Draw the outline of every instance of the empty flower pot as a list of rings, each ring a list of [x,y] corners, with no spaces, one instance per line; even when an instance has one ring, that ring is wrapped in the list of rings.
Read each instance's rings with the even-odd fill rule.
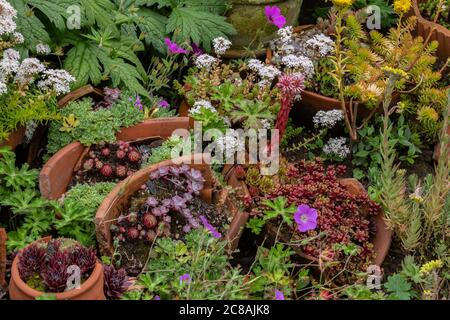
[[[47,293],[38,291],[30,287],[21,279],[18,267],[19,259],[20,259],[18,254],[13,261],[11,272],[11,278],[9,286],[9,293],[11,300],[33,300],[45,294],[55,295],[56,300],[105,300],[104,290],[103,292],[104,280],[103,267],[101,263],[97,262],[89,278],[81,284],[80,288],[60,293]],[[37,241],[38,242],[47,242],[51,240],[51,237],[47,237]]]

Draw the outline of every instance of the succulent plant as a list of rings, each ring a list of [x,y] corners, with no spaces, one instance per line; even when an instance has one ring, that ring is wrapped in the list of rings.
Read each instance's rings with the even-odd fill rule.
[[[38,244],[32,244],[24,249],[21,253],[19,257],[19,262],[18,267],[19,273],[21,278],[26,282],[28,278],[34,274],[35,272],[39,272],[42,265],[45,259],[46,249]]]
[[[130,227],[129,229],[128,227],[127,234],[128,238],[132,240],[137,239],[139,237],[139,233],[138,229],[134,227]]]
[[[116,175],[121,178],[123,178],[127,176],[127,171],[128,171],[126,166],[120,165],[119,164],[116,168]]]
[[[116,153],[116,158],[120,160],[125,158],[126,156],[126,152],[123,150],[118,150]]]
[[[104,292],[107,297],[111,299],[119,299],[122,297],[123,293],[127,291],[127,290],[131,284],[124,269],[117,270],[112,266],[104,265]]]
[[[94,166],[94,161],[93,159],[89,159],[85,161],[83,165],[83,169],[87,171],[92,170],[92,169]]]
[[[56,251],[53,255],[45,264],[42,268],[40,274],[45,285],[50,292],[60,292],[64,291],[67,285],[67,281],[70,275],[67,271],[71,264],[71,260],[67,252]]]
[[[110,150],[110,149],[105,147],[105,149],[104,147],[101,151],[101,154],[106,157],[107,157],[109,156],[111,151]]]
[[[142,221],[145,226],[149,229],[154,229],[158,222],[156,218],[153,214],[149,213],[146,213],[143,217]]]
[[[96,169],[100,170],[101,169],[102,169],[104,164],[102,163],[104,162],[102,162],[98,160],[98,161],[95,162],[95,165]]]
[[[78,266],[80,269],[81,274],[90,273],[93,269],[97,261],[96,253],[94,249],[85,247],[78,244],[74,249],[71,250],[70,255],[71,263]]]
[[[110,177],[113,173],[113,170],[111,166],[107,164],[104,164],[101,169],[101,171],[100,171],[102,175],[106,177]]]
[[[141,158],[141,154],[136,150],[133,149],[133,150],[128,153],[128,158],[130,162],[139,162]]]

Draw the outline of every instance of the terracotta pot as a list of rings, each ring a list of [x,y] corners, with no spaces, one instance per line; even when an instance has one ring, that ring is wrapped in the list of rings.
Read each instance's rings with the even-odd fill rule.
[[[6,262],[7,258],[6,253],[6,246],[7,234],[5,230],[6,229],[0,228],[0,287],[2,287],[6,286],[5,276],[6,274]]]
[[[85,148],[80,142],[73,142],[63,148],[50,158],[41,170],[39,178],[39,185],[42,196],[48,199],[59,199],[67,190],[69,184],[73,177],[76,166],[84,154]],[[147,138],[160,138],[165,139],[171,136],[173,131],[177,129],[189,129],[189,118],[181,117],[175,117],[173,118],[164,118],[150,119],[129,128],[124,128],[116,135],[117,139],[131,142]]]
[[[20,144],[21,144],[25,135],[25,132],[26,128],[22,126],[20,126],[14,131],[9,135],[8,139],[4,141],[0,141],[0,147],[4,147],[7,146],[11,148],[13,150]]]
[[[104,97],[104,94],[102,90],[94,87],[90,85],[86,85],[75,90],[66,95],[59,100],[58,101],[58,107],[62,108],[66,106],[71,102],[75,101],[81,98],[90,96],[96,98],[101,98],[100,99]]]
[[[61,293],[55,293],[56,299],[59,300],[106,300],[103,289],[104,285],[104,278],[103,267],[101,263],[97,262],[89,278],[83,283],[81,285],[79,289],[75,289]],[[31,288],[20,278],[18,267],[19,258],[17,255],[13,262],[11,272],[11,278],[9,286],[9,293],[11,300],[34,300],[38,297],[44,294],[44,293]],[[47,242],[51,240],[51,237],[47,237],[37,241],[40,242]]]
[[[149,178],[150,173],[162,167],[174,165],[174,161],[167,160],[139,171],[117,185],[105,199],[98,209],[95,219],[96,229],[96,235],[101,254],[111,256],[114,251],[110,229],[113,220],[120,216],[122,208],[126,207],[129,200]],[[185,163],[193,168],[201,171],[205,180],[204,190],[201,193],[202,199],[206,201],[211,202],[213,198],[213,174],[211,168],[207,163],[210,155],[204,154],[194,154],[196,155],[185,156],[176,160],[176,164]],[[243,228],[248,218],[248,214],[241,212],[230,200],[225,199],[224,203],[230,209],[232,216],[232,221],[225,237],[230,243],[231,249],[236,248]],[[231,179],[230,185],[236,185],[236,182]],[[224,198],[224,195],[220,195],[219,201]]]
[[[409,14],[410,15],[415,15],[417,18],[417,24],[415,32],[419,37],[420,35],[423,39],[427,39],[430,33],[432,33],[430,40],[435,40],[439,42],[439,46],[437,50],[436,54],[441,61],[446,61],[450,56],[450,30],[439,24],[428,20],[424,18],[421,14],[418,4],[419,4],[428,0],[413,0],[413,6]]]
[[[374,218],[373,223],[375,224],[376,232],[373,238],[371,241],[374,246],[375,258],[374,256],[373,264],[381,266],[388,253],[391,243],[392,235],[392,231],[389,230],[384,220],[384,214],[379,214]],[[352,194],[366,194],[366,191],[363,186],[358,180],[351,178],[344,179],[340,179],[340,181],[347,189]],[[318,258],[312,256],[304,253],[301,249],[293,245],[292,248],[296,253],[300,257],[305,261],[317,263],[318,262]],[[278,229],[277,227],[269,223],[266,228],[266,232],[271,239],[275,239]],[[285,243],[290,243],[290,236],[286,234],[279,234],[277,237]]]
[[[265,15],[265,6],[278,6],[281,10],[287,21],[287,25],[296,25],[303,0],[232,0],[232,7],[226,14],[228,21],[235,27],[237,34],[229,38],[234,45],[226,53],[223,57],[230,58],[241,58],[256,54],[261,56],[264,55],[264,50],[249,52],[248,48],[255,50],[259,43],[255,39],[256,35],[263,30],[261,42],[265,44],[272,39],[276,33],[277,27],[269,24]]]

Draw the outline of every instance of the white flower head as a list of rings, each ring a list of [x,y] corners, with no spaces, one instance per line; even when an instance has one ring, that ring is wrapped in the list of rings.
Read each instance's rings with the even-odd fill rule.
[[[220,152],[225,152],[226,155],[232,155],[236,152],[245,150],[245,147],[240,138],[238,133],[234,130],[230,129],[226,131],[226,134],[219,137],[215,140],[217,147]]]
[[[19,52],[13,49],[8,49],[3,52],[3,58],[0,62],[0,74],[3,79],[7,79],[10,76],[18,71],[20,64],[19,60],[20,56]]]
[[[49,54],[51,52],[51,48],[46,44],[42,43],[40,43],[36,45],[36,51],[38,54],[45,55]]]
[[[195,115],[201,113],[202,109],[210,110],[213,112],[217,112],[217,111],[212,105],[209,101],[205,100],[199,100],[194,103],[193,107],[189,110],[189,114],[191,115]]]
[[[218,37],[213,40],[213,43],[214,51],[217,55],[221,55],[225,54],[227,50],[231,47],[232,43],[231,41],[223,37]]]
[[[338,138],[330,138],[326,144],[324,146],[322,150],[325,154],[330,155],[334,155],[342,159],[346,158],[350,153],[350,149],[349,148],[346,144],[346,138],[342,137]]]
[[[54,91],[58,95],[70,92],[70,85],[76,80],[70,73],[65,70],[58,70],[50,69],[44,71],[43,78],[37,84],[40,89],[47,92],[50,91]]]
[[[3,35],[8,34],[12,34],[15,32],[16,28],[16,24],[14,20],[17,16],[17,12],[8,2],[4,0],[0,0],[0,36]]]
[[[258,73],[261,78],[265,80],[270,80],[270,81],[274,79],[278,76],[281,75],[281,71],[277,68],[275,66],[269,65],[262,65],[264,66],[260,68]]]
[[[0,81],[0,96],[7,93],[8,89],[6,83],[5,83],[2,81]]]
[[[3,52],[3,57],[4,59],[8,59],[18,61],[20,58],[20,53],[17,51],[13,49],[8,49]]]
[[[319,57],[325,57],[331,53],[334,49],[334,41],[329,37],[323,34],[316,34],[311,38],[306,41],[306,46],[307,48],[319,53]]]
[[[194,58],[194,62],[195,66],[201,69],[203,69],[210,70],[213,65],[218,61],[217,59],[207,54],[204,54],[197,56]]]
[[[14,32],[13,35],[14,41],[16,44],[20,44],[24,43],[24,38],[22,34],[18,32]]]
[[[34,82],[34,79],[36,75],[44,71],[45,69],[44,65],[37,59],[35,58],[27,58],[22,61],[22,62],[17,72],[14,80],[21,85],[28,85]]]
[[[308,57],[302,56],[291,55],[284,56],[281,61],[284,66],[295,69],[300,72],[308,79],[312,78],[314,76],[315,70],[313,62]]]
[[[249,69],[253,71],[258,72],[260,68],[261,68],[265,65],[259,60],[257,59],[249,59],[247,63]]]
[[[281,28],[279,29],[277,33],[278,33],[279,39],[283,45],[289,43],[292,39],[293,31],[293,27],[291,26],[287,26],[283,28]]]
[[[336,124],[344,119],[344,115],[342,111],[343,110],[336,109],[335,110],[325,111],[321,110],[317,112],[313,118],[313,122],[315,127],[319,127],[328,128],[334,127]]]

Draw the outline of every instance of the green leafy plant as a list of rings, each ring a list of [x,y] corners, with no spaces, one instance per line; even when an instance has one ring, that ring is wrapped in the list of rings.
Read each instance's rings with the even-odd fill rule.
[[[134,95],[130,95],[127,91],[121,94],[120,99],[114,103],[109,109],[101,108],[95,111],[92,108],[92,100],[88,98],[78,101],[73,102],[61,110],[61,114],[63,118],[63,122],[53,121],[50,126],[47,149],[48,154],[53,154],[66,145],[74,141],[79,141],[85,145],[90,145],[102,142],[112,142],[116,140],[115,135],[122,127],[129,127],[144,120],[144,113],[134,106]],[[68,119],[72,119],[71,122],[77,125],[67,126]]]
[[[358,179],[363,179],[368,175],[364,172],[369,168],[375,170],[381,166],[382,160],[380,149],[381,136],[379,135],[379,131],[382,124],[382,117],[376,119],[375,123],[367,126],[358,131],[359,138],[357,143],[353,145],[352,163],[355,168],[353,172],[353,176]],[[393,127],[389,137],[389,143],[393,145],[398,160],[409,165],[414,164],[415,160],[421,152],[420,148],[422,144],[418,133],[413,133],[409,126],[405,121],[404,116],[400,115],[396,122],[392,123]]]
[[[209,50],[211,40],[217,37],[235,33],[234,29],[221,15],[228,6],[221,0],[208,1],[202,0],[189,1],[183,0],[169,1],[143,0],[127,1],[105,0],[50,1],[34,0],[11,0],[12,5],[18,10],[18,28],[24,35],[27,40],[23,46],[34,53],[37,43],[50,44],[61,57],[63,49],[67,52],[63,64],[77,79],[76,87],[89,83],[96,85],[110,78],[114,86],[124,86],[144,96],[149,96],[142,83],[148,79],[144,68],[136,53],[153,46],[159,53],[166,53],[164,42],[165,37],[173,35],[182,42],[191,42],[203,46]],[[80,15],[79,26],[76,16]]]
[[[231,112],[231,119],[235,122],[242,123],[243,128],[263,128],[264,126],[262,120],[271,120],[275,119],[275,115],[271,113],[269,107],[263,103],[258,101],[244,100],[237,105],[236,110]]]

